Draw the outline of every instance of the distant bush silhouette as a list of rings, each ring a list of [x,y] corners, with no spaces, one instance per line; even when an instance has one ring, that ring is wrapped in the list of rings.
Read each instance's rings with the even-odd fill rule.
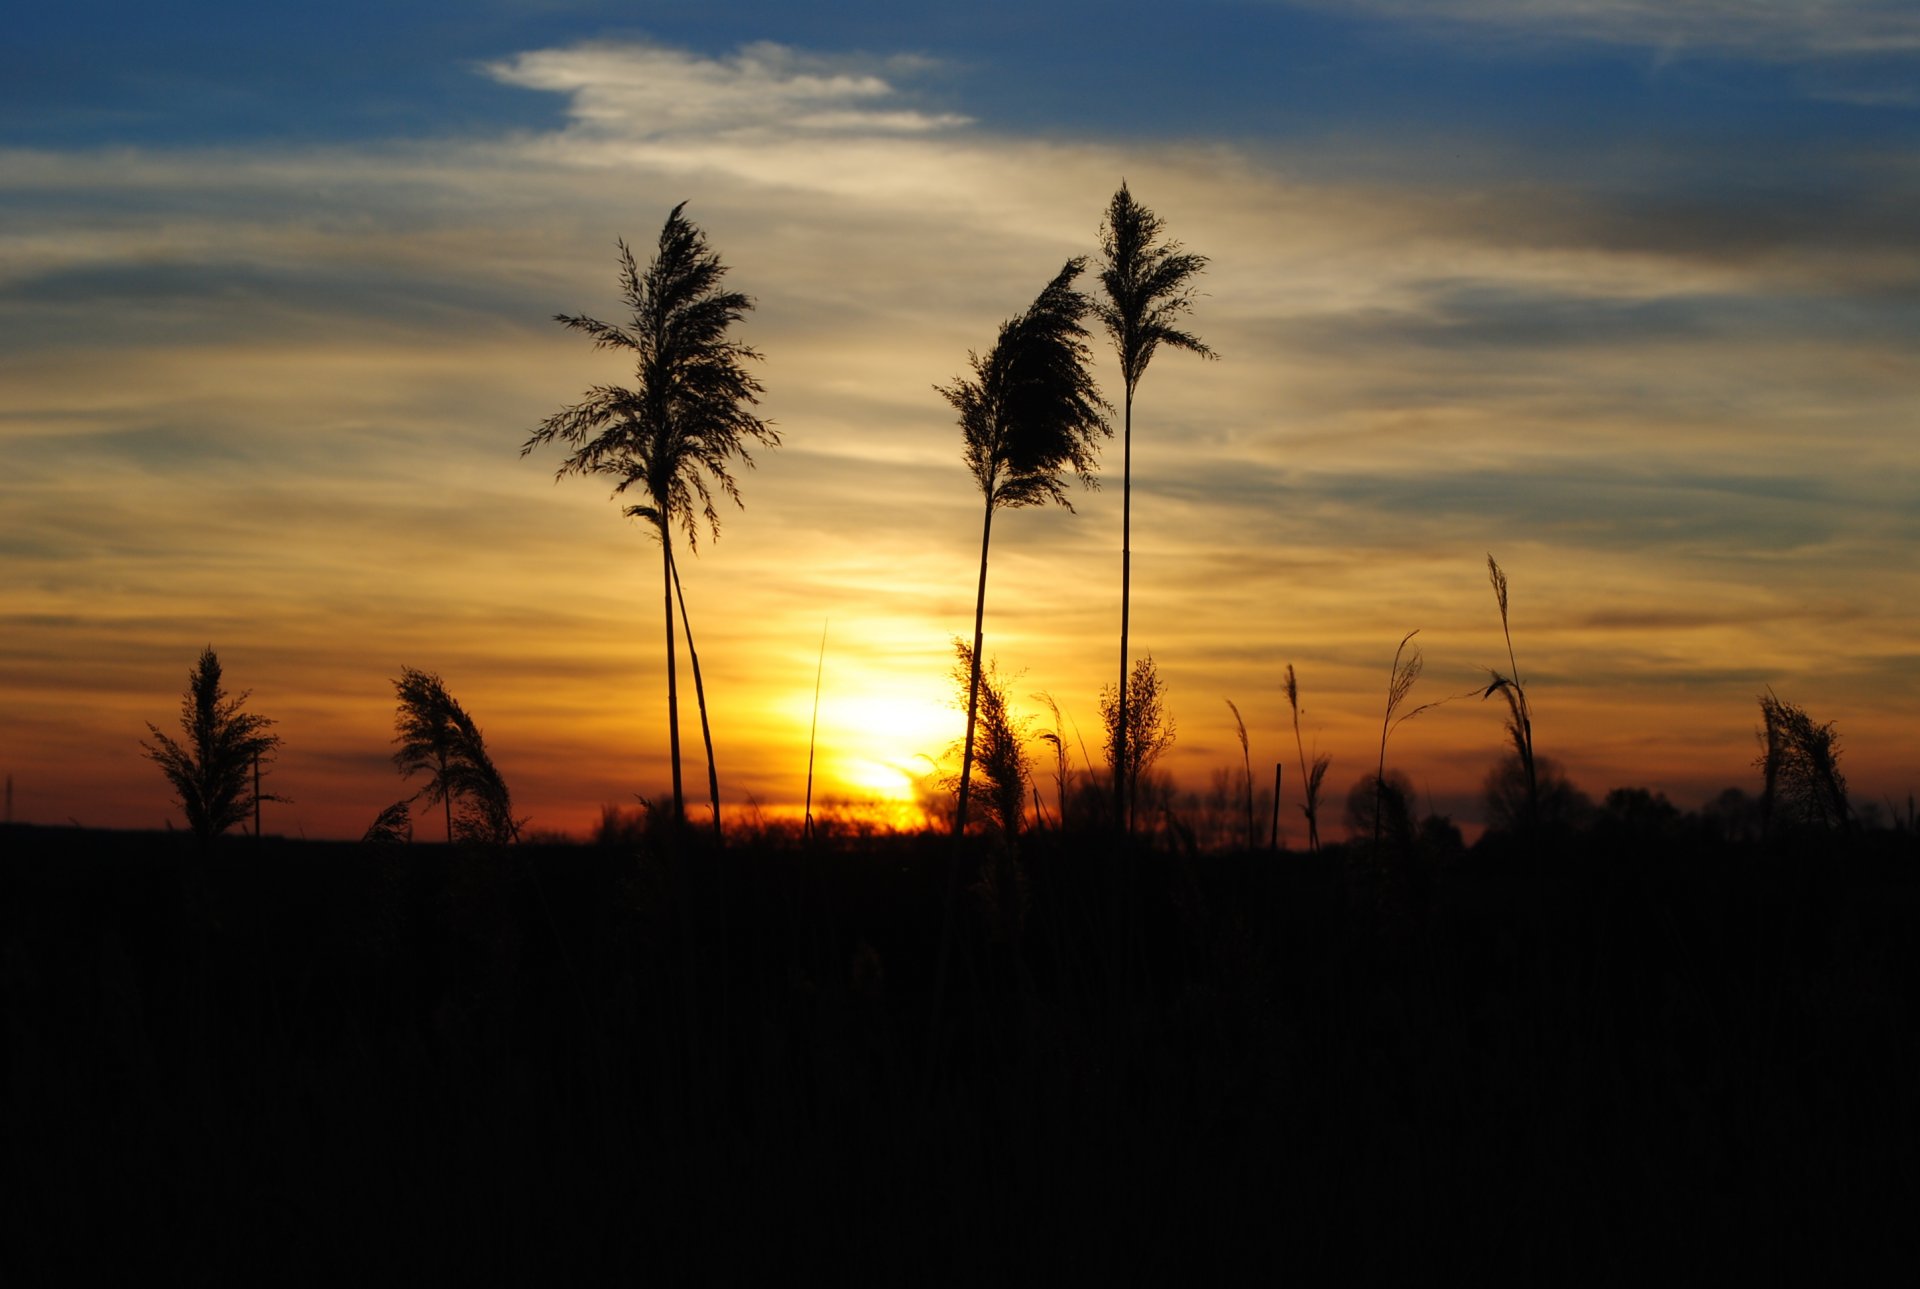
[[[1736,843],[1752,841],[1763,834],[1764,824],[1761,802],[1738,787],[1728,787],[1702,806],[1696,817],[1707,835],[1719,841]]]
[[[287,799],[256,792],[256,773],[270,763],[282,739],[266,732],[274,721],[242,710],[249,693],[229,697],[222,686],[222,668],[212,646],[208,645],[190,673],[179,719],[185,742],[177,742],[148,722],[153,742],[140,741],[146,757],[158,765],[173,789],[191,832],[204,843],[245,819],[261,801]]]
[[[1182,789],[1179,793],[1178,814],[1189,822],[1197,849],[1223,852],[1248,851],[1259,847],[1259,823],[1273,814],[1271,788],[1261,786],[1254,791],[1251,803],[1256,822],[1253,840],[1249,842],[1247,782],[1245,772],[1229,766],[1216,766],[1211,769],[1205,789]]]
[[[629,808],[610,804],[602,805],[600,817],[591,835],[591,843],[597,846],[636,849],[645,842],[654,813],[650,804],[643,801],[641,805]]]
[[[1101,230],[1102,264],[1098,274],[1105,294],[1094,310],[1114,342],[1124,386],[1122,594],[1119,668],[1115,685],[1119,710],[1108,731],[1111,738],[1130,738],[1134,724],[1128,719],[1131,525],[1131,414],[1138,383],[1160,345],[1186,350],[1207,359],[1217,357],[1210,348],[1179,324],[1190,309],[1194,289],[1190,283],[1209,263],[1206,256],[1183,252],[1179,241],[1160,241],[1164,221],[1134,200],[1124,180],[1110,201]],[[1107,757],[1113,771],[1115,828],[1131,827],[1132,814],[1127,801],[1132,779],[1122,768],[1134,763],[1125,747],[1117,745]]]
[[[1595,816],[1594,826],[1596,834],[1606,843],[1643,847],[1667,845],[1682,836],[1683,814],[1663,794],[1644,788],[1616,788],[1606,794]]]
[[[1109,765],[1124,785],[1124,799],[1128,804],[1123,828],[1131,832],[1135,822],[1135,794],[1154,764],[1175,744],[1177,724],[1165,705],[1166,691],[1150,653],[1134,661],[1126,694],[1122,697],[1111,684],[1103,689],[1099,701]],[[1122,768],[1113,759],[1123,748],[1128,761]]]
[[[648,500],[623,512],[652,524],[661,545],[667,665],[669,743],[675,824],[684,823],[674,615],[676,577],[671,532],[678,524],[695,550],[700,521],[717,536],[716,488],[741,505],[731,466],[735,460],[751,468],[746,440],[777,446],[780,437],[770,424],[749,412],[762,388],[745,366],[762,355],[727,336],[730,329],[754,304],[746,295],[720,289],[726,269],[700,229],[682,216],[684,202],[673,209],[661,231],[656,254],[643,275],[624,241],[619,242],[623,301],[633,310],[629,326],[613,325],[583,316],[556,315],[557,322],[591,336],[596,347],[631,352],[637,365],[635,387],[597,386],[582,401],[547,418],[522,446],[521,455],[556,439],[574,447],[555,475],[604,474],[614,478],[616,496],[636,487]],[[718,822],[717,777],[709,758],[709,771]]]
[[[1383,846],[1394,852],[1403,852],[1411,845],[1414,835],[1413,797],[1414,788],[1411,780],[1401,771],[1393,770],[1383,776],[1367,775],[1358,780],[1349,791],[1346,801],[1345,822],[1349,837],[1356,842],[1372,841],[1376,847]]]
[[[1532,777],[1517,751],[1509,751],[1489,770],[1483,782],[1483,802],[1487,825],[1491,831],[1516,834],[1536,830],[1548,834],[1562,834],[1585,826],[1593,816],[1594,807],[1590,798],[1568,780],[1558,763],[1548,756],[1535,757]]]
[[[509,791],[486,750],[481,731],[436,675],[405,666],[401,677],[394,682],[397,698],[394,764],[404,778],[426,770],[431,778],[416,796],[443,805],[448,839],[503,843],[517,839],[522,822],[513,819]]]
[[[979,699],[979,673],[992,520],[996,509],[1056,503],[1069,507],[1061,475],[1069,468],[1090,483],[1097,438],[1109,432],[1103,414],[1104,406],[1090,372],[1083,319],[1092,305],[1073,285],[1086,266],[1082,258],[1070,259],[1025,312],[1003,323],[993,347],[984,357],[969,353],[972,375],[935,388],[957,412],[963,435],[963,457],[983,496],[984,512],[969,685],[968,712],[955,825],[956,837],[966,831]]]
[[[1850,831],[1851,815],[1844,776],[1840,773],[1838,736],[1832,722],[1815,723],[1801,707],[1776,697],[1770,690],[1758,698],[1764,722],[1759,736],[1763,752],[1755,763],[1763,772],[1763,819],[1768,830],[1784,826]]]

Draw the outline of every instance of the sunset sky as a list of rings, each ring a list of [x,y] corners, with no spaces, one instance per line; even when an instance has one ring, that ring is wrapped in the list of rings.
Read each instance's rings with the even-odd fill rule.
[[[1393,647],[1415,627],[1428,664],[1414,701],[1465,693],[1507,659],[1484,562],[1491,551],[1511,578],[1514,645],[1536,709],[1536,744],[1589,792],[1648,785],[1691,807],[1729,784],[1755,790],[1756,694],[1771,689],[1838,727],[1857,804],[1920,788],[1920,9],[1897,0],[1242,0],[1238,3],[684,4],[551,0],[308,5],[73,3],[21,8],[0,51],[0,770],[12,776],[15,819],[153,828],[179,816],[138,744],[148,720],[172,731],[189,668],[206,643],[283,737],[268,830],[353,837],[407,788],[392,769],[393,681],[404,664],[436,672],[474,715],[532,827],[574,832],[667,782],[657,547],[593,479],[553,480],[560,452],[517,453],[541,418],[632,369],[551,321],[561,311],[620,320],[615,238],[645,255],[680,200],[758,306],[743,325],[782,443],[740,476],[745,502],[683,567],[729,804],[797,805],[823,624],[820,793],[895,802],[960,736],[950,641],[970,631],[981,513],[950,406],[937,394],[1073,254],[1095,254],[1101,214],[1122,177],[1188,249],[1211,257],[1190,321],[1221,361],[1162,351],[1135,405],[1133,643],[1156,659],[1179,730],[1166,768],[1192,789],[1241,757],[1226,699],[1245,714],[1261,782],[1295,754],[1280,677],[1297,667],[1309,741],[1332,755],[1335,798],[1373,764]],[[1118,669],[1120,502],[1118,440],[1074,508],[1004,512],[995,524],[986,642],[1028,713],[1050,692],[1095,747],[1098,691]],[[1497,705],[1463,698],[1398,729],[1388,755],[1439,809],[1469,823],[1503,738]],[[685,717],[689,802],[705,797],[690,693]],[[1119,373],[1103,340],[1096,371],[1117,405]]]

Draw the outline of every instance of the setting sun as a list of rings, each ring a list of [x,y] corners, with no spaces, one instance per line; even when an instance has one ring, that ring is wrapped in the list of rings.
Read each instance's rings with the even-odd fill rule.
[[[1389,754],[1435,812],[1472,825],[1506,744],[1496,703],[1456,701],[1509,659],[1484,570],[1491,553],[1512,579],[1512,637],[1545,755],[1591,793],[1645,784],[1691,806],[1753,781],[1756,698],[1770,688],[1844,734],[1847,773],[1862,800],[1899,803],[1920,779],[1912,507],[1917,377],[1902,284],[1913,277],[1911,80],[1834,33],[1883,21],[1874,5],[1738,7],[1697,25],[1625,5],[1594,29],[1523,3],[1441,4],[1453,27],[1378,4],[1242,6],[1206,56],[1156,67],[1166,92],[1109,113],[1109,51],[1050,61],[1046,91],[987,26],[865,26],[824,9],[609,27],[599,6],[519,6],[475,27],[393,15],[381,89],[339,74],[360,43],[209,65],[189,14],[147,31],[139,68],[81,52],[90,74],[13,77],[0,190],[7,243],[0,544],[8,563],[0,717],[15,819],[155,828],[178,816],[137,741],[176,708],[187,668],[207,645],[281,738],[262,827],[294,836],[357,838],[394,798],[394,681],[407,666],[439,674],[474,718],[532,828],[576,836],[671,783],[659,545],[605,461],[556,482],[573,442],[519,449],[585,392],[633,382],[635,350],[555,325],[554,315],[629,325],[620,242],[645,266],[677,207],[723,264],[730,309],[744,458],[722,453],[741,505],[711,472],[719,528],[673,546],[701,663],[723,812],[802,810],[821,624],[828,621],[812,794],[909,820],[964,726],[952,641],[971,638],[982,547],[981,481],[952,392],[1057,275],[1085,257],[1077,289],[1103,299],[1101,225],[1121,181],[1198,265],[1172,318],[1220,360],[1162,349],[1133,399],[1107,325],[1087,314],[1087,372],[1115,431],[1078,442],[1089,484],[993,513],[982,655],[1000,665],[1017,718],[1045,724],[1044,693],[1097,749],[1098,697],[1128,655],[1154,657],[1179,734],[1157,769],[1186,795],[1296,757],[1279,677],[1297,667],[1308,741],[1333,758],[1326,791],[1341,798],[1378,760],[1383,683],[1397,641],[1417,627],[1427,669],[1410,703],[1450,700],[1395,735]],[[707,769],[684,641],[677,676],[685,796],[704,801]],[[1543,90],[1528,53],[1550,46],[1594,74]],[[100,34],[53,8],[48,46],[82,52]],[[1374,68],[1390,49],[1393,76],[1295,80],[1287,69]],[[1747,65],[1738,95],[1687,67]],[[1079,20],[1048,12],[1020,17],[1075,42]]]
[[[846,794],[856,799],[875,797],[894,803],[912,803],[917,781],[942,759],[950,746],[959,743],[965,719],[948,698],[930,696],[921,688],[901,681],[879,693],[870,691],[850,700],[822,696],[822,744],[833,750],[833,774]]]
[[[1912,1128],[1920,1042],[1920,0],[976,0],[964,5],[421,0],[292,3],[14,4],[0,65],[0,1214],[7,1283],[411,1281],[466,1283],[1347,1283],[1514,1269],[1531,1282],[1763,1279],[1905,1264],[1920,1200]]]

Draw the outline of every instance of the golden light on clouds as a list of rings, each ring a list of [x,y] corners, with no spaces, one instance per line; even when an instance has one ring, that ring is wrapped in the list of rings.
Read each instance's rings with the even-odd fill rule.
[[[1650,782],[1686,804],[1751,777],[1754,695],[1768,684],[1842,730],[1849,773],[1868,800],[1920,784],[1920,574],[1914,570],[1920,370],[1904,305],[1868,283],[1911,280],[1920,249],[1867,209],[1839,236],[1783,217],[1762,245],[1731,198],[1652,210],[1628,164],[1603,155],[1574,183],[1469,154],[1467,182],[1391,138],[1358,160],[1325,145],[1012,137],[909,100],[915,60],[829,58],[754,45],[728,58],[600,41],[497,61],[492,77],[571,105],[558,128],[432,143],[0,153],[7,198],[0,541],[7,563],[0,707],[22,817],[154,827],[169,805],[135,739],[173,718],[188,667],[206,642],[286,739],[270,828],[352,836],[405,789],[386,762],[399,667],[435,669],[474,716],[534,826],[575,831],[667,783],[658,550],[592,480],[552,481],[552,462],[515,455],[531,426],[588,387],[632,374],[547,319],[615,310],[614,238],[645,248],[680,199],[758,306],[744,323],[783,443],[739,476],[745,502],[683,567],[729,808],[800,806],[820,630],[828,622],[815,796],[881,802],[906,819],[922,775],[961,737],[950,640],[970,632],[979,518],[950,410],[936,393],[1071,254],[1092,253],[1100,213],[1121,175],[1189,247],[1212,257],[1191,320],[1222,362],[1162,355],[1142,385],[1135,426],[1134,646],[1160,665],[1180,731],[1166,768],[1193,790],[1240,757],[1225,698],[1246,714],[1259,779],[1293,750],[1279,677],[1291,661],[1337,794],[1371,764],[1392,644],[1416,626],[1429,664],[1419,699],[1467,693],[1505,653],[1483,567],[1491,550],[1512,578],[1515,644],[1539,718],[1539,744],[1590,790]],[[1016,512],[995,523],[985,642],[1028,715],[1051,693],[1096,748],[1096,697],[1118,662],[1118,487],[1072,493],[1076,511]],[[1456,699],[1396,734],[1393,755],[1442,809],[1467,817],[1501,740],[1493,706]],[[689,800],[705,776],[683,659]]]

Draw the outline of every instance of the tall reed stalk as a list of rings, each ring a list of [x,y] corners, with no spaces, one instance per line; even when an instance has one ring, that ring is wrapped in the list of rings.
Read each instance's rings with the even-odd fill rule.
[[[1053,749],[1055,762],[1056,800],[1060,828],[1064,830],[1067,816],[1066,805],[1068,786],[1072,776],[1070,751],[1065,740],[1065,722],[1058,704],[1051,694],[1043,692],[1033,696],[1034,700],[1043,703],[1047,708],[1052,719],[1052,726],[1036,736]]]
[[[1288,663],[1285,675],[1284,690],[1289,703],[1301,770],[1303,802],[1301,808],[1308,826],[1309,852],[1317,852],[1320,846],[1317,822],[1320,790],[1331,762],[1331,755],[1317,752],[1309,769],[1300,730],[1300,712],[1297,683],[1294,666]]]
[[[1495,594],[1509,657],[1509,673],[1504,674],[1489,668],[1490,682],[1481,695],[1483,699],[1500,692],[1508,706],[1507,730],[1523,769],[1527,791],[1528,828],[1536,832],[1539,824],[1539,797],[1532,736],[1530,706],[1517,668],[1510,634],[1508,580],[1492,555],[1488,553],[1487,560],[1490,581]]]
[[[678,604],[682,629],[687,646],[694,681],[707,769],[714,839],[717,844],[723,840],[719,788],[712,735],[701,667],[691,628],[676,560],[669,555],[673,587]]]
[[[1124,387],[1122,490],[1122,583],[1119,668],[1116,689],[1119,717],[1111,729],[1115,830],[1125,836],[1132,828],[1133,755],[1127,745],[1135,727],[1129,718],[1131,533],[1131,430],[1137,387],[1154,354],[1163,346],[1187,351],[1210,360],[1218,355],[1180,324],[1191,307],[1194,280],[1207,266],[1208,257],[1182,251],[1180,242],[1162,237],[1164,221],[1133,198],[1124,180],[1110,202],[1101,230],[1102,260],[1099,276],[1104,295],[1094,308],[1114,344]]]
[[[814,824],[811,808],[813,789],[818,714],[824,666],[824,650],[827,637],[828,623],[824,620],[816,671],[816,684],[810,728],[804,813],[803,818],[803,841],[810,845],[814,834]]]
[[[1376,855],[1379,851],[1385,799],[1384,760],[1388,740],[1393,729],[1439,704],[1430,702],[1401,713],[1400,709],[1423,671],[1424,659],[1417,645],[1409,653],[1406,648],[1418,633],[1416,629],[1407,634],[1397,647],[1390,673],[1390,681],[1382,728],[1374,786],[1375,803],[1373,848]]]
[[[1237,737],[1243,753],[1244,793],[1247,835],[1247,845],[1250,852],[1257,847],[1256,826],[1254,816],[1254,791],[1251,770],[1249,741],[1244,721],[1236,705],[1229,698],[1226,702],[1235,720]]]

